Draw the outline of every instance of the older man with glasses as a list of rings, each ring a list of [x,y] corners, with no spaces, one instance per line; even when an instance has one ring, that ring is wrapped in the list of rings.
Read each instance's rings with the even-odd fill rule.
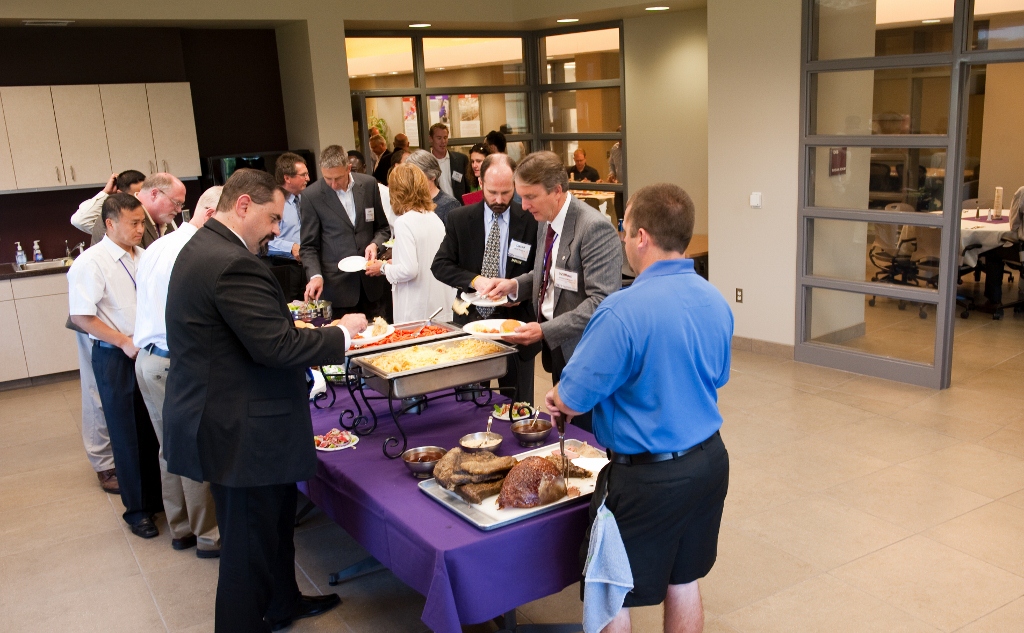
[[[134,195],[142,204],[145,211],[145,229],[141,245],[142,249],[147,247],[160,237],[177,228],[173,220],[181,211],[185,203],[186,191],[184,184],[174,175],[162,172],[149,175],[142,184],[142,188]],[[97,222],[92,231],[92,243],[95,244],[102,240],[105,232],[102,222]]]

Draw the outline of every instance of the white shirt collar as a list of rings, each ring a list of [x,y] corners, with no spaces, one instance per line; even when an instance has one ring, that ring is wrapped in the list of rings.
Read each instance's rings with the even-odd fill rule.
[[[130,253],[114,242],[108,235],[104,235],[104,236],[100,243],[113,260],[116,261],[120,260],[124,256],[128,255],[130,259],[134,260],[136,254],[134,251]]]
[[[248,250],[248,246],[244,238],[230,227],[225,224],[224,226],[230,230],[242,243],[244,247]]]
[[[354,176],[350,173],[349,185],[347,188],[340,190],[334,190],[336,194],[340,195],[343,193],[347,193],[351,192],[355,184],[355,180]]]
[[[556,234],[561,235],[564,225],[566,219],[567,211],[572,199],[572,194],[567,193],[566,199],[558,213],[550,224]]]

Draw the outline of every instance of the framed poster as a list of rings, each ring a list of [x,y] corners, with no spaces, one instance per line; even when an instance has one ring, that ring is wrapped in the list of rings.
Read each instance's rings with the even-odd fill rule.
[[[451,109],[450,100],[450,95],[430,95],[428,107],[431,125],[439,122],[450,126]]]
[[[468,94],[466,95],[459,95],[458,99],[459,111],[459,136],[464,137],[475,137],[481,135],[480,114],[480,102],[479,95]]]
[[[416,147],[420,145],[418,134],[418,119],[417,112],[416,97],[402,97],[402,104],[404,128],[404,132],[409,139],[409,143],[411,147]]]

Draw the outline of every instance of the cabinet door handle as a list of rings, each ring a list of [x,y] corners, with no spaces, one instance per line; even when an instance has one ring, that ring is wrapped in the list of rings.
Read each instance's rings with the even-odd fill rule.
[[[57,181],[59,183],[63,182],[62,181],[60,170],[60,166],[55,167]]]
[[[76,175],[75,172],[73,165],[69,167],[71,168],[70,169],[73,181],[77,181]]]
[[[169,173],[169,170],[167,161],[164,159],[163,161],[164,171]]]

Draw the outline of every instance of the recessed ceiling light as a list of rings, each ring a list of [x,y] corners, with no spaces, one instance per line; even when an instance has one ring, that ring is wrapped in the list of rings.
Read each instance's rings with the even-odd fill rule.
[[[413,24],[410,24],[409,27],[412,28],[427,28],[431,26],[431,24],[427,23],[417,23]]]
[[[651,11],[665,11],[670,9],[670,7],[666,6],[655,6],[651,7],[648,7],[644,10]]]
[[[577,18],[567,18],[563,19],[558,19],[557,22],[560,23],[574,23],[579,21],[579,19]]]
[[[444,67],[440,67],[438,68],[437,69],[437,70],[442,71],[446,70],[445,69]]]
[[[399,74],[398,71],[392,71],[388,74],[395,75]]]
[[[926,19],[921,21],[924,24],[936,24],[941,22],[941,20],[939,19]]]

